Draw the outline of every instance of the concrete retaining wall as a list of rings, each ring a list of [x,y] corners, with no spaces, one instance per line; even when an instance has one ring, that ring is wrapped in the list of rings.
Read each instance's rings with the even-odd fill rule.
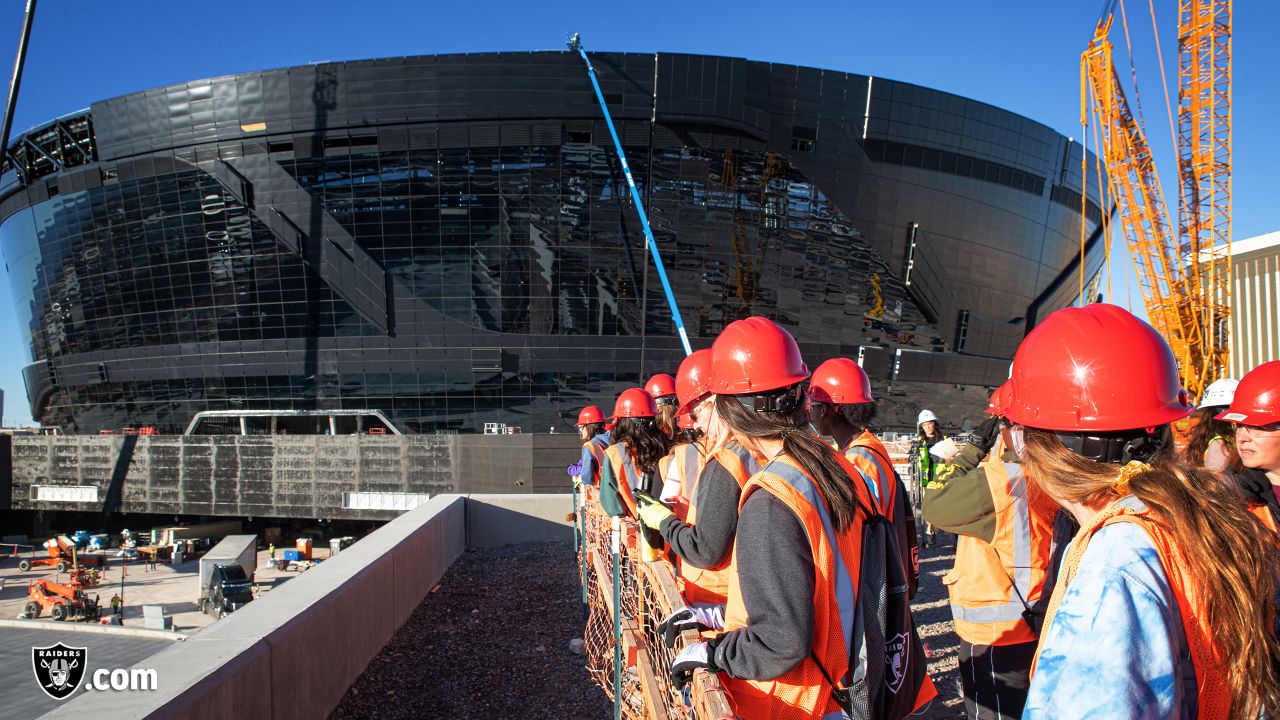
[[[161,437],[84,436],[31,436],[12,439],[12,459],[0,481],[12,477],[12,509],[29,509],[230,516],[380,520],[395,517],[395,510],[343,508],[343,496],[349,492],[430,494],[566,492],[570,483],[563,467],[576,460],[580,446],[575,435],[458,435],[348,436],[205,436]],[[86,486],[98,489],[95,502],[37,501],[35,486]],[[0,497],[8,485],[0,482]]]
[[[93,717],[99,720],[134,718],[194,718],[204,720],[255,718],[282,720],[327,717],[379,650],[390,640],[465,548],[572,538],[572,526],[564,516],[572,509],[569,495],[447,495],[407,512],[328,561],[287,582],[228,617],[134,666],[158,670],[159,691],[82,695],[49,714],[45,718]]]

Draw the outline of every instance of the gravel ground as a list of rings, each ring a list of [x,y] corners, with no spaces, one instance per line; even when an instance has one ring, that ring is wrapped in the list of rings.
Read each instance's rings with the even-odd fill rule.
[[[924,713],[915,717],[931,720],[965,717],[960,691],[958,668],[959,638],[954,634],[946,588],[940,579],[952,568],[954,557],[954,536],[947,535],[943,546],[920,550],[920,580],[917,595],[912,604],[914,618],[929,657],[928,669],[938,691],[938,697]]]
[[[584,620],[572,543],[539,543],[466,553],[449,569],[436,591],[429,595],[349,691],[330,718],[341,720],[363,718],[449,718],[453,720],[505,718],[608,718],[613,708],[603,692],[588,679],[583,657],[570,651],[569,640],[581,637]]]
[[[459,720],[501,717],[539,718],[611,718],[611,702],[586,676],[583,657],[569,650],[569,640],[581,637],[583,621],[573,549],[569,543],[544,543],[468,552],[451,567],[439,584],[353,686],[331,716],[335,720],[370,718],[448,718]],[[958,639],[954,634],[943,576],[951,567],[955,550],[949,543],[943,548],[922,549],[920,588],[912,609],[930,660],[928,666],[940,696],[921,717],[927,720],[964,717],[957,674]]]

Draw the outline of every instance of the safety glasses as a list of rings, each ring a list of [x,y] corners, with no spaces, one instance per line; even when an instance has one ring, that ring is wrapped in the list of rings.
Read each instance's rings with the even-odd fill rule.
[[[1249,425],[1237,423],[1233,423],[1234,430],[1238,434],[1242,434],[1248,437],[1268,436],[1275,433],[1280,433],[1280,422],[1275,422],[1265,425]]]
[[[1014,424],[1009,427],[1012,449],[1019,458],[1022,458],[1025,450],[1025,430],[1024,426]]]

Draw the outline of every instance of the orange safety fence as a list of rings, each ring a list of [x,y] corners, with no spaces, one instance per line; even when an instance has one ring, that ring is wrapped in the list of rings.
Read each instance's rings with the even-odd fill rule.
[[[613,701],[617,701],[614,666],[615,652],[614,622],[615,602],[621,615],[621,717],[636,720],[726,720],[735,718],[727,695],[715,674],[702,670],[696,671],[693,682],[683,690],[676,689],[671,680],[669,668],[676,651],[667,648],[656,628],[663,619],[686,604],[680,594],[672,565],[665,558],[646,563],[640,557],[637,524],[629,518],[610,518],[601,510],[596,487],[584,486],[575,496],[575,520],[581,535],[578,558],[587,610],[583,641],[588,673]],[[613,544],[617,527],[620,583],[614,592]],[[691,630],[684,632],[681,645],[699,641],[698,632]]]

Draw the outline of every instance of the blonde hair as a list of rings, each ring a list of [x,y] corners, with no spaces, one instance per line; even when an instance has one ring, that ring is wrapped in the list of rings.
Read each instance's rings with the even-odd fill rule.
[[[1243,497],[1209,471],[1180,464],[1171,454],[1161,453],[1146,470],[1127,474],[1127,489],[1148,507],[1155,523],[1177,540],[1187,557],[1188,565],[1202,583],[1205,614],[1219,651],[1231,691],[1233,717],[1253,718],[1264,708],[1273,714],[1280,706],[1280,648],[1272,627],[1277,615],[1277,561],[1280,539],[1247,511]],[[1105,502],[1118,498],[1116,484],[1120,466],[1092,461],[1066,448],[1054,433],[1026,427],[1022,464],[1033,487],[1059,499],[1086,504]]]

